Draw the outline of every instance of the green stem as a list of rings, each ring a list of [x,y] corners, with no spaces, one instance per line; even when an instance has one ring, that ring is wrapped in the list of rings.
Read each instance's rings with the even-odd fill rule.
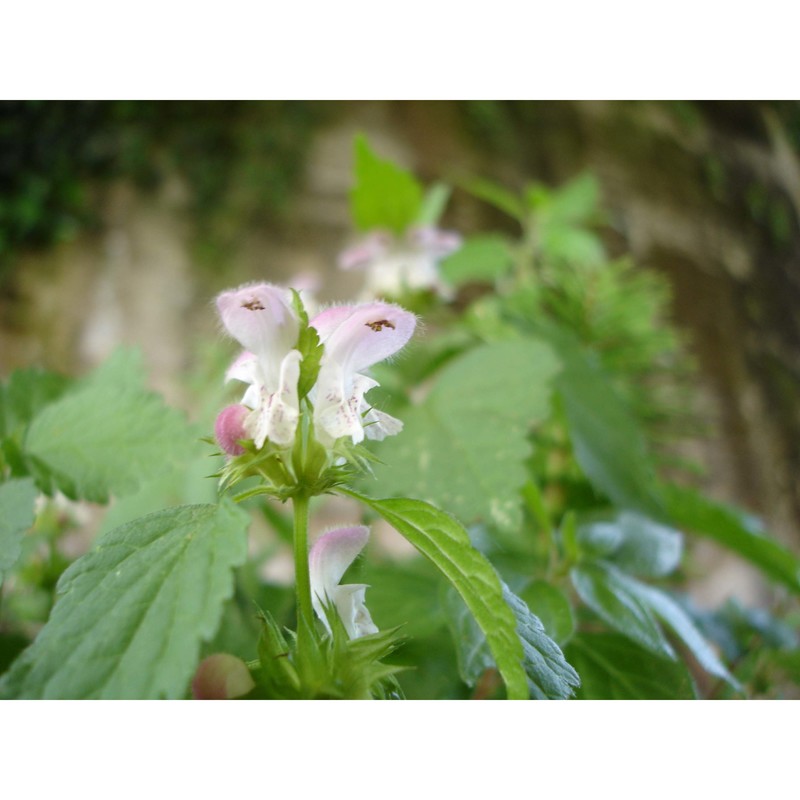
[[[299,493],[293,497],[294,523],[294,553],[296,580],[296,588],[298,623],[302,622],[310,629],[313,624],[313,610],[312,606],[309,567],[308,540],[308,508],[309,500],[306,495]],[[299,624],[298,629],[304,626]]]

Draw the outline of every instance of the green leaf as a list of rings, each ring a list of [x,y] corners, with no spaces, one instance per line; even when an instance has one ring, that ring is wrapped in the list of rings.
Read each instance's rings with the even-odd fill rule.
[[[517,624],[517,632],[522,642],[524,654],[523,665],[528,676],[531,694],[537,699],[565,699],[571,696],[580,682],[578,675],[566,661],[561,651],[552,639],[548,636],[542,623],[530,610],[525,602],[511,591],[506,584],[502,582],[504,598],[513,611]],[[486,670],[495,667],[495,662],[487,645],[486,637],[455,592],[451,590],[445,600],[449,620],[456,644],[459,670],[463,680],[470,686],[474,686]]]
[[[471,545],[466,530],[451,516],[423,501],[404,498],[375,500],[348,490],[338,490],[355,498],[374,510],[435,565],[449,581],[464,601],[485,635],[496,664],[505,682],[509,699],[528,699],[527,679],[522,664],[524,654],[522,644],[516,632],[517,620],[504,598],[500,579],[491,564]]]
[[[376,477],[391,494],[417,496],[446,508],[468,523],[481,519],[502,528],[517,528],[522,518],[520,490],[527,480],[525,461],[530,456],[531,447],[525,435],[533,423],[544,418],[549,412],[550,383],[557,370],[557,363],[548,347],[537,340],[517,340],[482,346],[451,362],[441,371],[425,401],[404,413],[404,434],[381,443],[375,450],[383,464],[375,468]]]
[[[566,660],[561,650],[546,633],[541,621],[530,611],[524,601],[516,595],[503,583],[503,596],[513,612],[517,622],[517,632],[522,641],[525,657],[523,662],[533,695],[538,699],[566,699],[572,695],[575,687],[580,686],[580,680],[576,671]]]
[[[725,680],[737,688],[738,684],[696,627],[689,616],[671,597],[660,590],[635,581],[630,581],[628,585],[632,592],[656,614],[683,642],[701,666],[709,673]]]
[[[678,567],[682,556],[683,540],[679,532],[655,522],[640,514],[626,511],[607,521],[600,521],[581,526],[579,534],[579,540],[583,549],[613,562],[615,566],[626,572],[647,577],[662,577],[668,575]]]
[[[612,559],[615,565],[624,571],[647,577],[663,577],[670,574],[680,565],[683,549],[683,538],[679,532],[634,512],[624,512],[616,518],[622,534],[622,540]]]
[[[522,200],[516,195],[503,187],[484,179],[474,178],[463,183],[462,187],[468,192],[521,222],[525,220],[525,209]]]
[[[218,496],[217,481],[209,478],[223,463],[222,458],[210,458],[208,444],[198,440],[193,443],[191,456],[186,462],[176,465],[168,471],[164,471],[154,480],[143,482],[136,491],[114,499],[113,503],[104,514],[98,532],[100,536],[115,528],[151,513],[175,506],[212,503],[216,502]]]
[[[690,675],[684,663],[666,661],[652,655],[621,635],[608,633],[581,633],[573,638],[566,650],[566,656],[581,676],[581,686],[577,693],[579,699],[695,699],[696,695]]]
[[[544,255],[552,261],[561,261],[578,266],[595,267],[603,263],[606,259],[605,250],[599,237],[595,234],[589,231],[569,225],[559,224],[546,224],[541,232],[541,248]]]
[[[25,477],[31,474],[31,469],[22,452],[22,443],[29,423],[42,409],[66,393],[72,385],[72,380],[59,374],[35,368],[13,371],[4,386],[0,384],[0,465],[3,459],[14,477]]]
[[[767,576],[791,589],[796,593],[800,593],[800,559],[777,542],[762,534],[751,519],[732,508],[705,498],[694,490],[671,485],[663,488],[669,515],[677,525],[714,540],[743,557],[761,569]]]
[[[646,449],[644,436],[637,419],[617,394],[603,370],[590,360],[589,356],[566,331],[552,327],[544,333],[565,367],[555,382],[561,396],[576,457],[582,469],[595,488],[607,495],[617,506],[639,511],[648,516],[658,519],[664,516],[653,464]]]
[[[149,699],[182,697],[197,661],[201,642],[212,637],[220,620],[223,604],[233,591],[233,567],[243,563],[246,556],[248,514],[230,504],[179,507],[158,512],[125,525],[105,535],[94,549],[74,563],[62,576],[57,587],[60,596],[48,622],[30,648],[23,653],[0,683],[0,698],[104,698]]]
[[[167,407],[159,396],[145,390],[140,356],[137,352],[120,350],[85,381],[84,385],[46,407],[32,422],[23,447],[41,487],[48,492],[59,489],[69,496],[100,502],[106,502],[110,493],[123,494],[134,491],[143,481],[151,480],[169,469],[172,464],[186,456],[194,438],[182,414]]]
[[[611,566],[597,562],[585,562],[571,570],[571,577],[574,588],[582,600],[602,619],[610,626],[662,658],[674,659],[675,655],[654,618],[648,604],[641,601],[636,592],[631,589],[631,579]]]
[[[430,187],[425,194],[422,205],[415,223],[420,226],[436,226],[444,212],[452,191],[450,186],[441,182],[437,182]]]
[[[777,618],[763,608],[743,606],[737,599],[729,599],[722,607],[710,611],[698,609],[683,598],[684,608],[707,636],[720,646],[725,657],[730,661],[740,661],[749,653],[758,653],[766,649],[796,650],[800,645],[800,634],[792,623]]]
[[[362,230],[386,228],[399,235],[416,221],[422,209],[423,197],[422,187],[411,174],[390,162],[379,159],[371,149],[365,137],[360,136],[355,139],[355,170],[356,184],[351,193],[351,212],[356,226]]]
[[[33,479],[28,478],[10,480],[0,486],[0,585],[2,585],[4,574],[14,566],[20,556],[22,537],[34,522],[34,504],[37,494]]]
[[[600,187],[596,178],[591,173],[584,173],[555,190],[551,191],[547,211],[549,218],[562,223],[585,223],[590,222],[598,215],[600,198]]]
[[[60,374],[36,368],[13,371],[5,386],[0,387],[0,438],[11,435],[23,428],[44,408],[64,394],[72,384],[72,380]]]
[[[527,605],[533,614],[540,619],[548,635],[562,647],[573,635],[575,628],[575,623],[570,602],[561,590],[544,580],[536,580],[519,593],[521,598]]]
[[[460,286],[470,282],[487,282],[492,283],[507,273],[513,265],[513,257],[506,239],[499,234],[487,234],[470,238],[456,251],[441,262],[439,268],[443,279],[452,286]]]
[[[484,635],[468,608],[453,588],[449,587],[443,594],[443,604],[447,620],[455,647],[459,675],[462,681],[470,687],[474,687],[486,670],[495,669],[496,665]]]

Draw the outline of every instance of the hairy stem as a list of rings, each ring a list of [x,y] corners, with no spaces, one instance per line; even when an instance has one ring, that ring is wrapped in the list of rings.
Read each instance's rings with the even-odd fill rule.
[[[298,622],[302,621],[309,629],[313,626],[313,614],[309,570],[308,545],[308,508],[309,500],[307,496],[301,493],[294,496],[293,500],[294,520],[294,553],[296,580],[296,589]]]

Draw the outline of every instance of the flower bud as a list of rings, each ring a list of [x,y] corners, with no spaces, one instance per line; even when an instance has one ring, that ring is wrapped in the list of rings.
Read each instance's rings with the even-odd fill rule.
[[[250,411],[246,406],[236,404],[228,406],[221,411],[215,420],[215,437],[219,445],[227,454],[235,456],[241,455],[246,451],[238,444],[239,440],[250,438],[244,426],[244,421]]]
[[[203,700],[217,700],[234,699],[246,695],[254,688],[255,684],[245,663],[233,655],[222,653],[218,653],[205,658],[199,666],[192,682],[192,691],[194,699]]]

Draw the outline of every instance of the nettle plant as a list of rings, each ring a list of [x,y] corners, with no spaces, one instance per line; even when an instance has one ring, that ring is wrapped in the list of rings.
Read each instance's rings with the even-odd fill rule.
[[[505,230],[463,238],[438,226],[451,191],[441,183],[426,190],[411,174],[380,158],[359,138],[351,209],[360,238],[339,258],[341,268],[366,271],[359,303],[334,305],[310,315],[299,292],[263,282],[220,293],[215,304],[224,331],[243,348],[225,372],[226,396],[212,387],[222,384],[218,358],[192,382],[203,422],[192,425],[145,388],[139,356],[122,350],[90,376],[76,381],[36,369],[12,373],[0,393],[0,574],[5,580],[0,618],[0,695],[7,698],[662,698],[784,696],[800,685],[800,655],[795,628],[800,562],[747,515],[661,477],[677,473],[671,446],[686,428],[687,416],[676,413],[690,374],[680,338],[665,321],[668,296],[663,281],[623,259],[609,260],[598,232],[603,224],[596,181],[585,175],[555,191],[534,183],[518,195],[484,181],[465,181],[461,188],[509,216]],[[777,588],[771,609],[748,609],[732,602],[712,611],[696,609],[684,588],[693,564],[684,547],[685,534],[708,537],[754,564]],[[92,548],[75,559],[88,536],[70,499],[105,504],[114,496]],[[379,518],[408,540],[422,557],[391,557],[369,540]],[[329,530],[310,529],[309,521],[335,494],[347,498],[352,519]],[[288,545],[293,553],[294,579],[291,587],[267,577],[277,552]],[[248,532],[259,526],[272,534],[264,542]]]

